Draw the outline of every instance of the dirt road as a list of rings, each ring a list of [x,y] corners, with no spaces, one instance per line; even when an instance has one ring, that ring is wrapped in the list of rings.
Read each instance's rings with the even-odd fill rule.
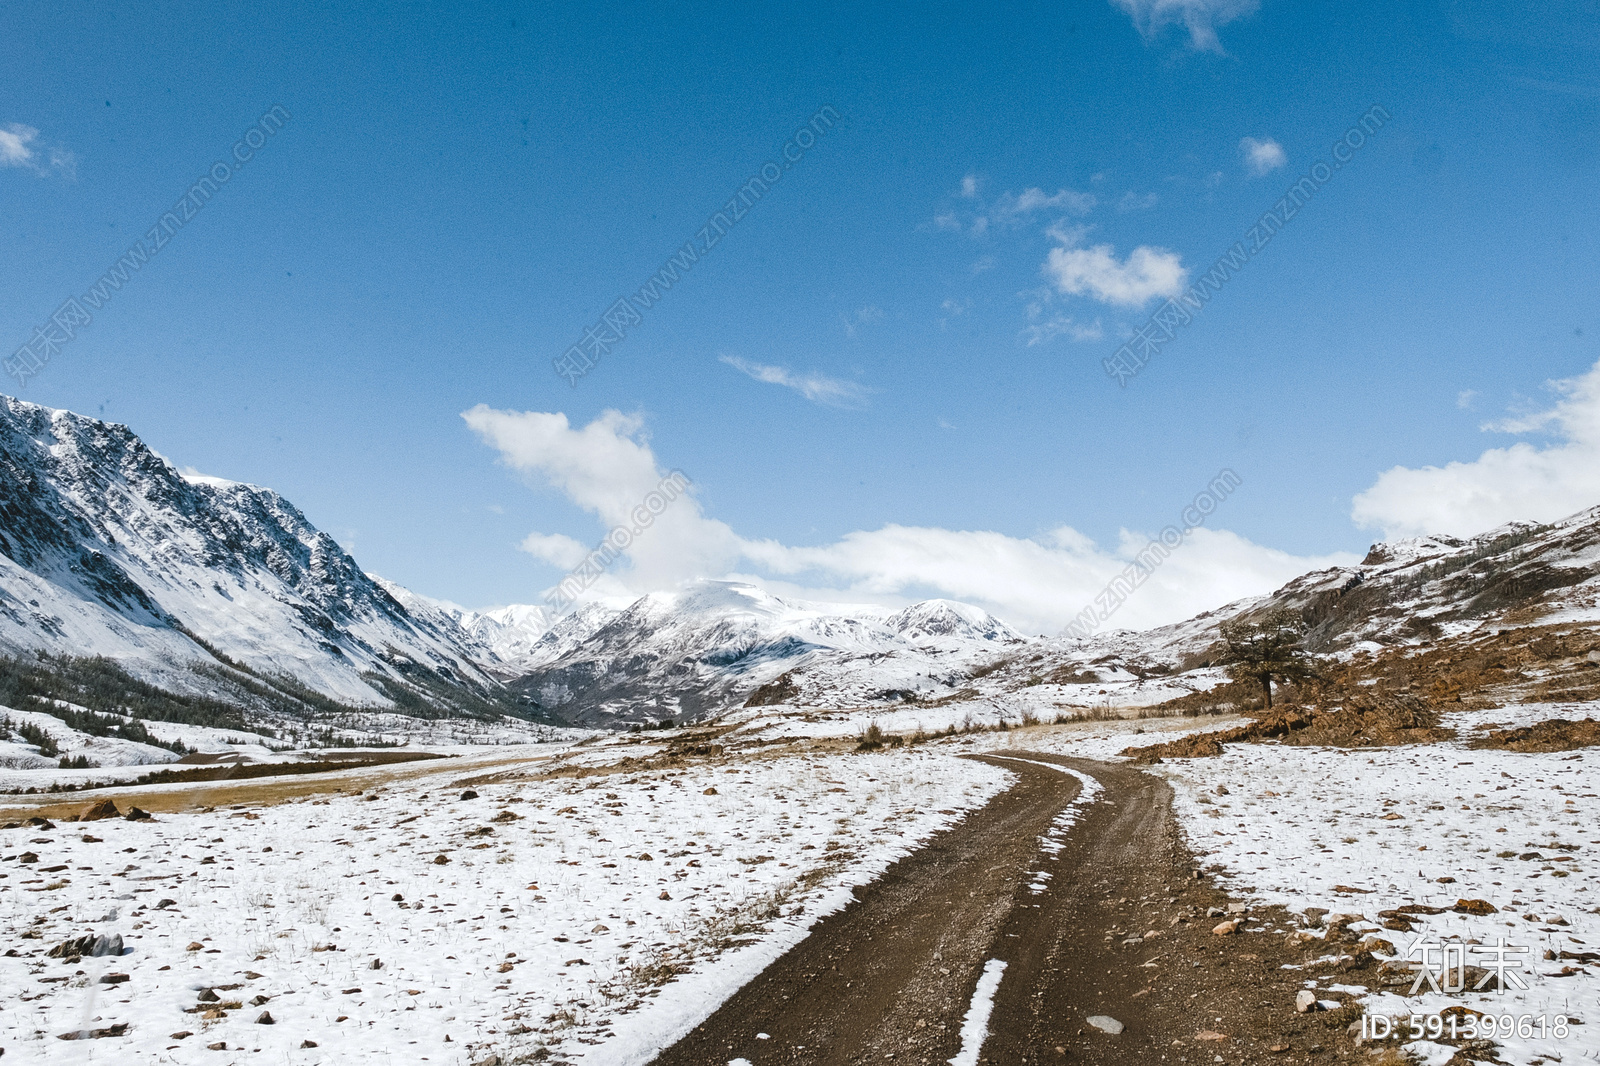
[[[1172,818],[1169,788],[1157,778],[1123,766],[1016,751],[983,758],[1017,772],[1018,782],[979,811],[857,892],[857,902],[817,924],[807,940],[776,962],[685,1038],[656,1057],[656,1066],[705,1066],[735,1062],[827,1066],[873,1062],[932,1064],[1114,1063],[1311,1062],[1351,1051],[1344,1014],[1296,1015],[1292,1003],[1305,973],[1280,968],[1288,956],[1272,915],[1262,933],[1220,936],[1205,913],[1230,901],[1197,874]],[[1056,765],[1091,775],[1102,787],[1051,855],[1040,846],[1053,821],[1080,793],[1079,780]],[[990,985],[1002,962],[987,1024],[963,1025],[987,967]],[[1088,1019],[1108,1015],[1124,1027],[1118,1035],[1101,1032]]]

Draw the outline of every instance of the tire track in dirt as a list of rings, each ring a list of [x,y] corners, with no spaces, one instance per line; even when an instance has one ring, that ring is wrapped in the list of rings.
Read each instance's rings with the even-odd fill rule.
[[[891,1055],[904,1062],[943,1062],[959,1051],[961,1023],[985,963],[1038,856],[1038,842],[1057,813],[1078,794],[1076,779],[1044,766],[984,758],[1019,775],[1016,783],[967,819],[892,866],[876,881],[855,891],[856,902],[817,923],[805,941],[768,967],[691,1033],[655,1058],[655,1066],[707,1066],[744,1058],[757,1065],[880,1062]]]
[[[1305,973],[1280,965],[1290,959],[1279,933],[1215,936],[1205,909],[1226,906],[1229,898],[1201,877],[1171,813],[1171,790],[1162,780],[1128,766],[1015,750],[974,757],[1017,773],[1013,787],[857,892],[855,902],[818,923],[806,940],[775,962],[684,1038],[658,1055],[654,1066],[719,1066],[742,1059],[756,1066],[851,1066],[888,1061],[943,1066],[962,1051],[961,1025],[987,962],[1005,963],[976,1062],[990,1066],[1053,1063],[1134,1064],[1238,1062],[1319,1062],[1351,1050],[1344,1017],[1294,1014],[1293,1000]],[[1102,788],[1048,851],[1039,846],[1054,820],[1081,792],[1078,780],[1057,766],[1090,775]],[[1086,1018],[1111,1015],[1125,1027],[1117,1036],[1100,1032]]]

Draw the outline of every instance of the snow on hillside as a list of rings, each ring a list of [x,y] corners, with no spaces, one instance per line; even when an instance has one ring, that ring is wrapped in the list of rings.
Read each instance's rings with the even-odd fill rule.
[[[736,707],[758,687],[794,670],[801,682],[797,702],[822,705],[890,698],[886,693],[946,695],[965,677],[965,667],[1001,645],[1022,641],[1010,628],[977,608],[934,600],[891,614],[878,608],[787,601],[747,583],[703,580],[670,592],[651,593],[611,616],[585,620],[602,624],[530,671],[514,686],[557,714],[591,724],[659,718],[700,719]]]
[[[222,653],[264,672],[288,675],[327,695],[353,703],[386,704],[360,676],[363,671],[393,672],[385,657],[392,650],[463,679],[487,681],[450,628],[411,615],[285,499],[268,489],[180,472],[125,427],[8,398],[0,401],[0,651],[38,650],[110,656],[142,676],[210,656],[188,636],[191,632]]]

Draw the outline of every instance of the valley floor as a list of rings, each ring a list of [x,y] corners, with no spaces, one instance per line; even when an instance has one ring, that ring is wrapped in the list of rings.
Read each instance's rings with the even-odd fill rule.
[[[153,821],[109,820],[0,830],[0,1038],[9,1062],[484,1062],[640,1063],[698,1032],[661,1061],[834,1062],[823,1046],[806,1056],[803,1002],[886,1013],[870,1047],[909,1062],[1047,1061],[1322,1061],[1363,1054],[1348,1027],[1364,1013],[1428,1017],[1455,1005],[1513,1019],[1512,1034],[1494,1037],[1501,1062],[1527,1064],[1600,1058],[1600,986],[1589,950],[1600,938],[1592,868],[1600,793],[1593,751],[1538,754],[1468,749],[1464,742],[1359,750],[1231,744],[1223,755],[1137,768],[1114,766],[1123,747],[1219,727],[1218,720],[1103,721],[974,733],[872,752],[853,752],[854,734],[777,711],[705,742],[670,730],[590,743],[476,751],[456,760],[228,785],[97,790],[0,809],[0,823],[77,809],[104,797],[156,811]],[[1348,941],[1378,935],[1401,953],[1420,935],[1525,947],[1527,991],[1407,997]],[[818,968],[843,945],[866,949],[840,971],[894,955],[901,924],[917,931],[892,990]],[[1457,730],[1583,715],[1583,707],[1532,705],[1449,716]],[[84,933],[120,934],[129,953],[64,961],[45,952]],[[1562,1038],[1516,1035],[1517,1017],[1573,1019]],[[788,975],[796,1007],[740,1010]],[[1445,1063],[1459,1047],[1406,1040],[1422,1061]],[[1090,1014],[1119,1018],[1127,1032],[1112,1038],[1088,1024]],[[1298,1015],[1292,996],[1308,989],[1325,1010]],[[752,1033],[720,1043],[731,1009]],[[924,906],[955,885],[972,902]],[[1381,927],[1410,904],[1412,932]],[[1306,921],[1306,907],[1348,915],[1343,921]],[[1483,900],[1494,913],[1458,913],[1457,900]]]

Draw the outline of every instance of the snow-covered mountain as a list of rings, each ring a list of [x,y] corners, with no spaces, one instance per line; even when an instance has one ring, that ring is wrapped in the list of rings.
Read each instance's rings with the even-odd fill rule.
[[[878,691],[936,691],[962,672],[950,666],[1022,638],[985,612],[962,604],[934,600],[891,613],[876,607],[840,608],[788,603],[749,586],[713,581],[644,597],[622,610],[591,603],[556,619],[540,607],[516,605],[479,613],[418,594],[364,571],[286,499],[269,489],[181,472],[123,426],[0,397],[0,654],[36,650],[72,655],[105,655],[138,677],[166,687],[229,699],[238,695],[212,683],[235,669],[260,677],[285,677],[345,704],[387,707],[394,692],[386,680],[418,679],[527,707],[534,702],[557,717],[601,726],[653,717],[712,714],[737,705],[757,686],[799,665],[812,671],[817,698],[872,698]]]
[[[740,704],[758,687],[791,672],[804,678],[796,698],[803,702],[862,702],[911,694],[944,695],[965,677],[970,666],[1003,646],[1023,643],[1023,638],[981,609],[945,601],[927,601],[890,615],[881,608],[809,604],[783,600],[751,585],[726,581],[701,581],[674,592],[651,593],[609,618],[595,612],[580,625],[598,625],[580,639],[550,647],[551,657],[511,686],[567,721],[595,724],[645,721],[658,718],[699,719]]]
[[[1308,572],[1268,595],[1244,599],[1178,623],[1140,632],[1108,631],[1086,639],[1063,638],[1040,642],[1000,661],[975,686],[986,695],[1031,688],[1033,695],[1079,702],[1107,691],[1175,694],[1185,687],[1208,687],[1222,676],[1210,667],[1222,622],[1279,608],[1294,611],[1307,622],[1306,647],[1317,654],[1337,656],[1392,647],[1415,647],[1488,630],[1532,626],[1600,624],[1600,506],[1545,525],[1512,523],[1473,537],[1428,536],[1374,544],[1360,564]]]
[[[121,426],[0,396],[0,654],[31,650],[110,657],[134,675],[170,689],[235,700],[247,688],[213,681],[285,678],[340,702],[373,707],[455,693],[479,716],[509,709],[602,728],[656,719],[704,720],[752,700],[827,707],[1021,693],[1036,701],[1106,696],[1104,685],[1201,684],[1222,621],[1272,607],[1296,609],[1309,624],[1308,647],[1323,654],[1447,638],[1485,626],[1600,622],[1600,507],[1545,526],[1515,524],[1472,538],[1432,537],[1375,545],[1361,564],[1307,573],[1274,592],[1147,632],[1112,631],[1084,640],[1024,638],[987,612],[962,603],[933,599],[900,609],[791,602],[737,581],[703,581],[614,608],[591,603],[559,618],[526,604],[478,612],[420,595],[362,571],[348,554],[271,489],[182,473]]]
[[[0,399],[0,650],[108,656],[136,675],[170,686],[195,688],[195,663],[214,668],[228,659],[262,675],[287,677],[345,703],[384,706],[391,702],[362,675],[398,677],[420,665],[448,684],[493,685],[484,667],[489,655],[443,613],[408,609],[290,503],[268,488],[181,473],[125,427],[4,397]]]

